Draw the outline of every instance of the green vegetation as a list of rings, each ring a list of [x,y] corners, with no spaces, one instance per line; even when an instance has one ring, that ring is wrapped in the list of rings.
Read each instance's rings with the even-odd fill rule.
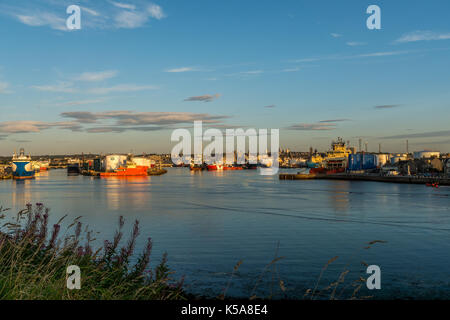
[[[92,232],[79,221],[81,217],[76,218],[68,227],[64,235],[60,236],[61,224],[65,217],[61,219],[49,230],[49,210],[39,203],[34,206],[30,204],[16,215],[8,217],[8,210],[0,208],[0,299],[15,300],[152,300],[182,300],[214,297],[197,297],[187,294],[184,290],[183,281],[175,282],[170,278],[172,274],[167,265],[167,255],[164,254],[160,263],[151,270],[149,266],[153,243],[149,237],[145,248],[141,254],[134,255],[136,241],[139,235],[139,222],[135,221],[129,240],[122,245],[124,220],[120,217],[117,230],[112,241],[105,241],[103,247],[95,250],[90,245],[96,240],[91,238]],[[319,284],[326,269],[339,257],[334,257],[324,266],[314,287],[307,290],[302,299],[327,299],[367,299],[373,296],[359,296],[367,279],[360,275],[352,282],[345,281],[349,273],[348,264],[344,267],[337,280],[324,288],[319,288]],[[260,299],[287,298],[289,290],[279,275],[277,264],[284,257],[278,257],[278,246],[274,258],[261,272],[250,295],[249,300]],[[77,265],[81,272],[81,289],[67,289],[67,267]],[[222,293],[215,298],[221,300],[230,298],[227,293],[243,262],[242,260],[236,264]],[[366,250],[383,241],[374,240],[362,249]],[[265,279],[269,272],[269,279]]]
[[[90,244],[95,240],[91,238],[92,232],[83,227],[78,217],[67,229],[66,235],[73,228],[73,235],[60,237],[61,223],[65,216],[49,230],[48,226],[49,210],[39,203],[35,206],[29,205],[11,220],[7,220],[7,210],[0,208],[0,299],[49,299],[53,300],[68,299],[87,299],[91,300],[104,299],[145,299],[160,300],[184,298],[182,281],[174,283],[170,277],[171,273],[167,265],[167,255],[163,256],[162,261],[153,269],[148,269],[152,248],[152,242],[149,238],[144,251],[131,263],[139,231],[139,221],[135,222],[130,238],[123,247],[119,247],[123,236],[124,219],[119,218],[119,226],[113,240],[104,242],[104,247],[94,251]],[[79,266],[81,270],[81,290],[67,290],[67,267],[71,265]],[[84,243],[80,243],[83,237]]]

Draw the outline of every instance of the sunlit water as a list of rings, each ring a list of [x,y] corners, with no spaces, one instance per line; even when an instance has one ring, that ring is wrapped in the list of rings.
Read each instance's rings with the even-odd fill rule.
[[[339,256],[325,271],[317,288],[323,288],[335,281],[344,270],[349,270],[343,285],[339,285],[336,296],[349,299],[353,291],[352,282],[360,276],[366,276],[364,263],[378,265],[381,269],[381,291],[360,290],[358,296],[372,295],[376,298],[450,298],[450,187],[430,188],[423,185],[409,185],[366,182],[330,181],[280,181],[277,176],[260,176],[257,171],[213,172],[191,172],[184,168],[172,168],[167,175],[146,178],[102,179],[81,176],[68,178],[65,170],[56,170],[41,174],[34,180],[22,182],[0,180],[0,206],[11,208],[10,215],[29,203],[41,202],[50,207],[55,221],[67,213],[67,221],[81,215],[82,221],[98,232],[97,239],[111,239],[116,229],[119,215],[125,216],[127,234],[134,220],[139,219],[142,228],[137,250],[141,251],[148,236],[154,240],[153,264],[159,261],[164,251],[168,253],[170,267],[175,271],[175,278],[185,277],[188,291],[199,295],[218,296],[230,282],[228,296],[249,297],[255,293],[259,296],[270,296],[272,289],[275,297],[302,298],[306,290],[315,286],[322,268],[332,257]],[[276,256],[284,257],[276,263],[276,272],[270,267],[261,277],[262,271]],[[236,263],[242,259],[242,264],[231,280],[230,275]],[[367,243],[374,240],[384,240],[388,243],[378,243],[366,250]],[[286,287],[283,293],[279,284],[279,277]]]

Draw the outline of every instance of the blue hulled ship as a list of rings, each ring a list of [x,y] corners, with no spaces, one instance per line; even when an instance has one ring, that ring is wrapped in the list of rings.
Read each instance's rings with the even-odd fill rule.
[[[15,152],[12,160],[13,166],[12,164],[13,178],[16,179],[29,179],[34,178],[35,174],[35,171],[31,163],[31,158],[30,156],[26,156],[24,152],[24,149],[20,149],[20,154],[18,156]]]

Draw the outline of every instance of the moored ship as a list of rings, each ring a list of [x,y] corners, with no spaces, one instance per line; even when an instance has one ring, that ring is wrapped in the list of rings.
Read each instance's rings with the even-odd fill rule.
[[[208,165],[207,166],[207,170],[210,171],[220,171],[224,170],[224,168],[223,164],[215,163],[214,164]]]
[[[102,172],[100,173],[100,177],[117,177],[138,176],[148,176],[148,167],[137,166],[133,165],[129,165],[126,167],[120,167],[117,169],[111,172]]]
[[[19,154],[18,156],[15,152],[12,159],[12,164],[13,178],[16,179],[31,179],[35,177],[35,171],[31,162],[31,156],[26,156],[24,150],[25,149],[21,149]]]
[[[40,164],[40,169],[41,173],[43,171],[48,171],[49,169],[49,161],[41,161]]]
[[[328,169],[343,169],[347,167],[348,157],[352,152],[345,143],[342,138],[339,137],[336,141],[333,141],[331,147],[332,147],[331,151],[327,152],[327,155],[324,160],[325,167]]]
[[[121,167],[111,172],[102,172],[100,173],[100,177],[113,177],[142,176],[148,176],[148,167],[136,166],[131,165],[126,167]]]
[[[352,152],[345,143],[342,138],[338,138],[337,140],[332,142],[331,146],[331,150],[327,152],[324,156],[316,152],[312,155],[306,165],[310,168],[318,168],[337,169],[341,169],[347,166],[348,157]]]
[[[235,164],[226,164],[223,166],[223,170],[243,170],[243,167]]]
[[[68,176],[76,176],[80,174],[81,173],[81,169],[78,163],[73,163],[69,165],[68,164],[67,171]]]
[[[198,164],[192,163],[190,165],[190,170],[193,171],[200,171],[204,170],[204,166],[202,164]]]
[[[130,154],[128,155],[109,155],[105,157],[103,164],[104,172],[100,172],[99,175],[101,177],[125,177],[148,176],[148,171],[155,165],[151,161],[144,158],[135,158]]]

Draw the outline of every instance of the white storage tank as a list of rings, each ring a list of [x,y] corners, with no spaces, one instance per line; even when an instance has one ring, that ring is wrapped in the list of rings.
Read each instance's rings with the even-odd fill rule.
[[[414,159],[432,158],[439,158],[440,156],[440,152],[436,151],[430,151],[424,150],[426,151],[422,151],[414,152]]]
[[[123,155],[110,155],[106,156],[103,162],[103,168],[107,171],[112,171],[116,170],[120,167],[125,167],[127,163],[127,156]]]
[[[387,154],[376,154],[376,163],[377,167],[381,167],[385,165],[389,160],[389,155]]]
[[[155,161],[148,159],[144,157],[133,157],[132,160],[136,166],[148,167],[149,168],[154,167],[155,163]]]
[[[407,158],[406,156],[395,156],[390,159],[391,164],[394,164],[400,161],[404,161],[408,159]]]

